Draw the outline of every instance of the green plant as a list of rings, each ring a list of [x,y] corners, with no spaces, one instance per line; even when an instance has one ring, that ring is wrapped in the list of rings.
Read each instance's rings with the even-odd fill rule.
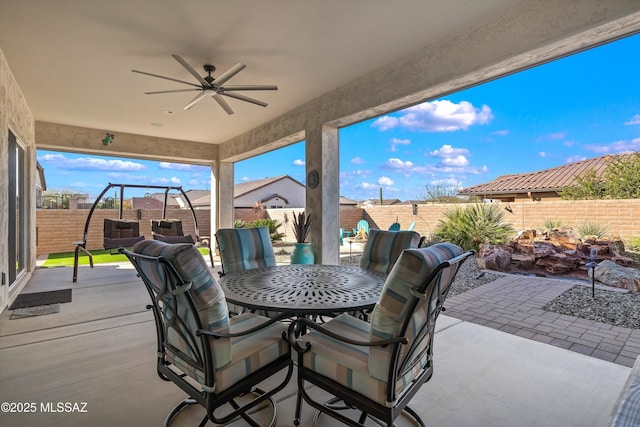
[[[636,252],[640,252],[640,236],[632,236],[627,240],[626,245],[629,250]]]
[[[440,220],[435,231],[435,237],[440,240],[454,243],[460,246],[465,250],[472,249],[478,250],[481,244],[505,243],[513,234],[514,230],[510,224],[503,222],[504,212],[495,204],[476,204],[465,208],[457,208],[444,213],[446,220]]]
[[[247,228],[247,226],[246,222],[240,219],[235,219],[234,222],[234,228]]]
[[[604,237],[609,232],[606,226],[596,222],[585,221],[584,223],[580,224],[576,227],[577,235],[578,238],[582,239],[587,236],[594,236],[600,238]]]
[[[558,229],[566,226],[565,222],[559,219],[553,219],[545,218],[543,224],[545,225],[543,225],[546,230],[549,230]]]
[[[282,240],[283,234],[278,231],[282,224],[278,220],[272,219],[266,218],[268,219],[258,219],[251,222],[247,225],[250,228],[264,227],[268,227],[271,241],[277,241]]]
[[[310,230],[311,222],[311,215],[306,215],[306,211],[302,211],[297,214],[293,212],[293,230],[297,243],[304,243],[307,237]]]

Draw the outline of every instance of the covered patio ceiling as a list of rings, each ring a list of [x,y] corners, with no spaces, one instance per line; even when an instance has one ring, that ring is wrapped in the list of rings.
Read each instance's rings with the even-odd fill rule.
[[[304,138],[307,127],[327,124],[341,126],[384,113],[635,32],[640,28],[640,1],[614,0],[605,3],[593,0],[481,0],[410,0],[378,1],[344,0],[268,1],[138,0],[133,2],[72,0],[43,1],[35,0],[0,0],[0,46],[35,118],[37,147],[99,154],[208,163],[215,160],[234,161]],[[270,104],[265,108],[232,99],[228,101],[236,114],[229,116],[215,101],[205,99],[186,112],[182,109],[194,96],[188,93],[144,95],[145,91],[183,89],[185,85],[130,72],[135,69],[188,81],[195,80],[170,54],[178,54],[204,75],[202,64],[209,63],[217,66],[216,77],[239,61],[247,65],[228,84],[278,84],[278,91],[244,92]],[[100,142],[106,131],[116,135],[114,143],[105,148]]]

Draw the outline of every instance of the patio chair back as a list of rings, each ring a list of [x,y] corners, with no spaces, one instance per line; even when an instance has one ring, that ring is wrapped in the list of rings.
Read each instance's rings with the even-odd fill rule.
[[[276,265],[275,255],[270,238],[268,227],[258,227],[256,228],[245,228],[219,229],[216,233],[216,238],[220,254],[222,266],[222,275],[232,273],[263,267],[274,266]]]
[[[417,248],[419,244],[420,235],[413,231],[387,231],[371,229],[360,262],[360,267],[384,273],[388,273],[396,262],[402,251],[409,248]]]
[[[190,235],[184,235],[182,224],[182,221],[178,219],[166,219],[162,220],[151,220],[152,235],[155,240],[160,240],[169,243],[188,243],[195,244],[194,238]]]
[[[131,247],[138,242],[145,239],[144,235],[140,237],[139,224],[138,220],[113,219],[105,218],[103,226],[104,246],[105,249],[115,249],[121,247]]]
[[[357,234],[358,231],[363,230],[367,234],[369,233],[370,227],[368,221],[367,221],[363,219],[359,221],[358,220],[354,234]]]
[[[165,425],[186,405],[198,403],[208,410],[205,418],[219,424],[224,424],[249,410],[275,393],[260,392],[252,404],[238,408],[233,400],[240,395],[251,391],[256,384],[291,364],[288,346],[282,336],[285,326],[275,319],[271,320],[249,313],[230,321],[224,294],[202,257],[193,244],[172,244],[155,240],[146,240],[136,244],[131,251],[120,249],[133,264],[144,283],[152,303],[148,308],[152,309],[156,325],[157,343],[157,370],[160,378],[173,382],[189,395],[189,399],[182,402],[171,412]],[[229,403],[233,407],[225,416],[214,415],[215,409]],[[242,335],[235,332],[239,329],[246,330]],[[285,386],[280,384],[278,390]]]
[[[403,251],[391,271],[382,290],[380,298],[373,311],[369,322],[344,314],[320,324],[307,319],[296,319],[289,328],[290,339],[298,353],[299,403],[303,399],[313,407],[351,426],[364,426],[367,416],[377,419],[381,425],[391,427],[400,413],[405,411],[421,425],[425,425],[416,412],[406,405],[433,373],[433,340],[436,321],[458,269],[474,251],[465,252],[459,247],[450,243],[439,243],[423,249],[412,248]],[[317,401],[306,392],[305,382],[311,383],[346,403],[345,407],[361,411],[358,420],[351,419],[336,406]],[[292,332],[305,327],[310,333],[297,338]],[[298,406],[295,417],[301,413]]]

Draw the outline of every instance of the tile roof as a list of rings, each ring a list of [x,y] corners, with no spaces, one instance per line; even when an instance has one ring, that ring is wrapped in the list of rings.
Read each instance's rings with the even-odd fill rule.
[[[539,192],[544,191],[557,191],[561,189],[575,184],[575,178],[592,169],[601,177],[606,168],[617,155],[606,155],[567,164],[553,168],[527,173],[502,175],[487,183],[477,185],[462,189],[458,193],[462,195],[484,195],[506,193]],[[617,156],[629,156],[633,153],[625,153]]]

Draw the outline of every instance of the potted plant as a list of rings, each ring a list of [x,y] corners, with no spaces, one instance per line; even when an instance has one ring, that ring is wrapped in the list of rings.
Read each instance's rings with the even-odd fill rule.
[[[297,214],[293,212],[293,231],[297,242],[294,245],[294,249],[291,254],[291,264],[314,264],[314,255],[311,247],[311,243],[307,243],[306,239],[309,233],[311,224],[311,219],[310,215],[307,215],[305,211],[303,211]]]

